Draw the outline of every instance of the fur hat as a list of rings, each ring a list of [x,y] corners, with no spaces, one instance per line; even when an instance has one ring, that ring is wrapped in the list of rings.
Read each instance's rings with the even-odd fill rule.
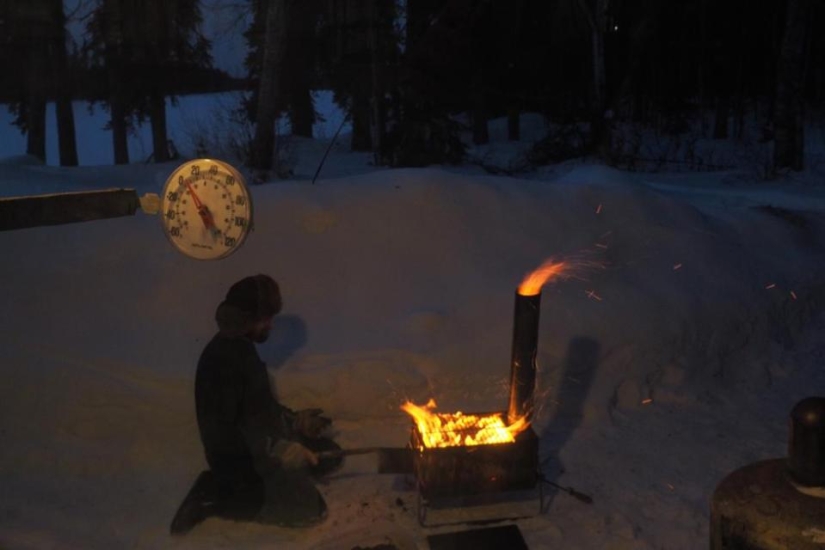
[[[230,336],[238,336],[247,334],[258,321],[274,316],[282,310],[282,301],[278,285],[269,275],[259,274],[244,278],[231,286],[224,300],[217,308],[215,318],[221,333]]]

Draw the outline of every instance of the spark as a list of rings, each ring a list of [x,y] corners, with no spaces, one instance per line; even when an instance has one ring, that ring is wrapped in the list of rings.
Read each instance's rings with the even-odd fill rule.
[[[776,285],[775,283],[771,283],[764,288],[766,289],[771,289],[776,287]]]
[[[588,297],[588,298],[597,300],[598,301],[602,301],[602,298],[597,294],[595,290],[587,290],[586,293]]]
[[[794,291],[790,291],[790,296],[791,296],[793,300],[797,300],[797,296]]]
[[[608,249],[608,246],[600,243],[596,243],[595,246],[599,248],[606,249]]]
[[[667,485],[666,483],[667,488],[672,491],[675,490],[675,487],[672,485],[668,483]]]
[[[677,270],[681,269],[682,265],[683,265],[682,263],[678,263],[673,266],[673,270]]]
[[[653,400],[650,398],[646,398],[648,399],[644,399],[641,403],[644,405],[646,405],[652,403]]]
[[[600,203],[597,208],[596,211],[596,213],[597,215],[601,213],[602,209],[602,204]]]
[[[611,230],[609,231],[608,231],[599,237],[599,239],[602,239],[612,234],[612,230]]]

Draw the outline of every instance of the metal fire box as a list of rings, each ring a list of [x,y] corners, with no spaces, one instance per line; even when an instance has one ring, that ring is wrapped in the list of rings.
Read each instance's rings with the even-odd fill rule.
[[[420,496],[427,500],[482,495],[501,492],[529,490],[536,488],[538,468],[538,438],[530,427],[516,436],[515,442],[483,445],[425,448],[418,427],[413,425],[411,443],[415,453],[414,465]]]

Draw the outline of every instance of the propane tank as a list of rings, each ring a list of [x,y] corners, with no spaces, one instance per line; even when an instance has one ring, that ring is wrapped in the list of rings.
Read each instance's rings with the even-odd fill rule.
[[[725,477],[714,491],[711,502],[710,550],[774,550],[779,548],[798,550],[821,550],[825,545],[825,444],[825,397],[809,397],[797,403],[790,413],[788,457],[757,462],[739,469]]]

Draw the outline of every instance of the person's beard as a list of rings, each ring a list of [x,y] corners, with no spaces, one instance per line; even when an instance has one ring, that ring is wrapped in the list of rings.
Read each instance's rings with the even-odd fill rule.
[[[268,338],[270,334],[270,330],[265,328],[266,329],[255,330],[251,335],[251,339],[256,343],[264,343]]]

